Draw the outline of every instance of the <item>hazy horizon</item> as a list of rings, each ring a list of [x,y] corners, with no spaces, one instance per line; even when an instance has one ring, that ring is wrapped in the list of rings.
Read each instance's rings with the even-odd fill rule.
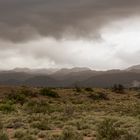
[[[78,66],[80,67],[77,66],[73,67],[75,66],[69,67],[15,67],[7,69],[0,69],[0,71],[7,71],[19,69],[23,69],[36,70],[44,70],[42,69],[46,70],[44,69],[48,70],[51,69],[49,70],[53,69],[52,70],[54,69],[59,70],[64,69],[68,69],[81,68],[90,69],[88,70],[102,71],[117,70],[125,70],[132,67],[137,66],[139,66],[140,64],[135,64],[137,65],[131,65],[127,67],[121,69],[119,68],[104,69],[96,69],[89,67],[82,67]]]

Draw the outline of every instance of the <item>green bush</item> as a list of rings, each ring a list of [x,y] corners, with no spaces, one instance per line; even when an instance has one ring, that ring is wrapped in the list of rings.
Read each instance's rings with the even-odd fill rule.
[[[119,85],[115,84],[112,89],[113,92],[120,93],[124,93],[124,89],[125,89],[123,85],[119,84],[117,84]]]
[[[80,134],[77,130],[72,127],[65,127],[63,131],[61,137],[60,135],[60,140],[83,140],[83,135]]]
[[[49,134],[44,138],[42,139],[45,140],[62,140],[60,136],[61,135],[55,134]]]
[[[131,111],[132,115],[139,116],[140,114],[140,103],[137,103],[133,105],[131,109]]]
[[[66,105],[65,107],[64,105],[64,116],[71,117],[72,117],[75,111],[74,106],[70,105]]]
[[[77,120],[76,125],[77,129],[80,130],[90,129],[90,124],[85,120],[82,119],[78,121]]]
[[[2,132],[4,131],[0,131],[0,140],[9,140],[9,138],[7,134],[8,133]]]
[[[49,136],[45,139],[43,140],[83,140],[83,135],[76,130],[75,128],[68,126],[64,128],[61,135],[47,135]]]
[[[17,91],[11,91],[11,93],[9,93],[6,97],[6,99],[12,101],[13,103],[17,103],[24,104],[27,100],[25,95]]]
[[[127,133],[123,135],[125,136],[122,136],[121,140],[140,140],[140,137],[136,134],[131,134],[127,132],[125,132]]]
[[[50,111],[50,107],[48,103],[42,100],[39,101],[38,99],[38,101],[34,100],[32,100],[28,102],[25,106],[25,110],[29,113],[44,113],[44,114],[49,112]]]
[[[2,111],[4,113],[12,113],[10,112],[15,111],[15,109],[14,105],[11,104],[7,102],[8,103],[4,103],[0,104],[0,111]]]
[[[0,120],[0,140],[9,140],[9,138],[7,134],[7,133],[4,132],[3,128],[3,124]]]
[[[14,135],[14,139],[15,138],[18,140],[37,140],[37,138],[33,136],[28,132],[23,131],[21,130],[17,130]]]
[[[31,127],[36,128],[40,130],[51,130],[51,128],[49,124],[46,120],[40,120],[42,121],[33,122],[31,125]]]
[[[51,89],[48,88],[44,88],[40,90],[40,94],[44,96],[46,96],[54,98],[59,98],[59,96],[57,92],[51,90]]]
[[[43,131],[41,131],[38,133],[38,137],[42,139],[47,137],[47,133]]]
[[[115,127],[115,123],[114,120],[109,119],[105,119],[105,120],[101,122],[98,126],[97,131],[97,140],[119,140],[120,138],[120,134],[121,132]]]
[[[140,91],[139,91],[136,96],[139,100],[140,98]]]
[[[37,140],[37,138],[36,137],[29,134],[25,134],[25,136],[17,140]]]
[[[0,131],[3,130],[3,124],[0,120]]]
[[[97,93],[90,93],[90,95],[88,97],[94,100],[108,100],[109,99],[106,93],[99,92]]]
[[[93,89],[91,88],[85,88],[85,91],[92,92],[93,92]]]
[[[34,97],[34,95],[33,91],[29,88],[25,86],[23,86],[18,92],[21,94],[25,95],[27,97]]]
[[[75,89],[75,91],[79,93],[80,92],[82,91],[80,87],[76,86]]]
[[[21,118],[16,118],[18,117],[14,118],[13,118],[8,121],[6,125],[7,128],[11,128],[15,129],[20,128],[24,126],[24,124]]]
[[[35,91],[29,87],[23,86],[22,85],[21,89],[18,90],[19,93],[25,95],[27,97],[38,97],[38,91],[37,90]]]
[[[17,130],[14,135],[15,138],[20,139],[24,137],[25,133],[23,130]]]

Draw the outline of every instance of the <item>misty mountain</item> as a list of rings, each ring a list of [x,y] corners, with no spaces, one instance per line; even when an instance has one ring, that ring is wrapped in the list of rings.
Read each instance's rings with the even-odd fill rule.
[[[61,86],[57,84],[59,84],[59,82],[48,76],[36,76],[31,78],[30,78],[26,80],[23,82],[22,83],[23,85],[34,86],[43,86],[50,87],[54,87]]]
[[[133,66],[125,70],[121,70],[117,69],[105,71],[98,71],[92,70],[88,68],[77,68],[79,67],[68,69],[35,69],[21,68],[17,68],[12,70],[6,71],[1,71],[0,74],[0,84],[3,85],[22,85],[37,86],[56,87],[73,87],[77,86],[88,87],[110,87],[115,84],[122,84],[129,87],[135,85],[140,82],[140,77],[139,66]]]
[[[140,65],[134,65],[136,66],[132,66],[126,69],[126,71],[137,72],[135,73],[140,73]]]
[[[23,81],[27,79],[36,76],[34,74],[30,74],[23,72],[19,72],[7,71],[3,71],[1,72],[0,73],[0,82],[6,81],[11,79],[15,79],[19,81]]]
[[[52,74],[59,70],[59,69],[52,68],[44,69],[46,68],[42,69],[36,69],[22,68],[16,68],[11,71],[16,72],[22,72],[32,74],[38,74],[42,75],[46,74],[49,75],[47,74]]]
[[[110,87],[114,85],[115,84],[121,84],[127,87],[130,87],[134,85],[132,84],[136,81],[140,81],[140,74],[138,73],[131,72],[121,71],[123,72],[115,73],[108,73],[95,76],[92,77],[84,81],[78,83],[80,84],[77,85],[84,87]]]

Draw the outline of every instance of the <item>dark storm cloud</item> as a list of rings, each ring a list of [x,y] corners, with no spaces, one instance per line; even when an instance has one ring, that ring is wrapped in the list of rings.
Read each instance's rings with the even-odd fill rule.
[[[36,38],[44,36],[50,36],[55,38],[72,37],[87,37],[85,38],[92,37],[99,37],[99,30],[105,25],[112,21],[127,17],[132,15],[139,14],[140,10],[139,11],[140,5],[140,0],[0,0],[0,38],[3,39],[13,41],[19,41],[30,40]]]

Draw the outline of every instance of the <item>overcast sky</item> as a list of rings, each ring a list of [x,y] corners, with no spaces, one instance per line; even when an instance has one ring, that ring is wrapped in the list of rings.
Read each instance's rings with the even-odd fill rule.
[[[93,69],[100,70],[113,69],[118,68],[123,69],[133,65],[140,64],[140,0],[0,0],[0,69],[11,69],[17,67],[42,68],[82,67],[89,67]]]

